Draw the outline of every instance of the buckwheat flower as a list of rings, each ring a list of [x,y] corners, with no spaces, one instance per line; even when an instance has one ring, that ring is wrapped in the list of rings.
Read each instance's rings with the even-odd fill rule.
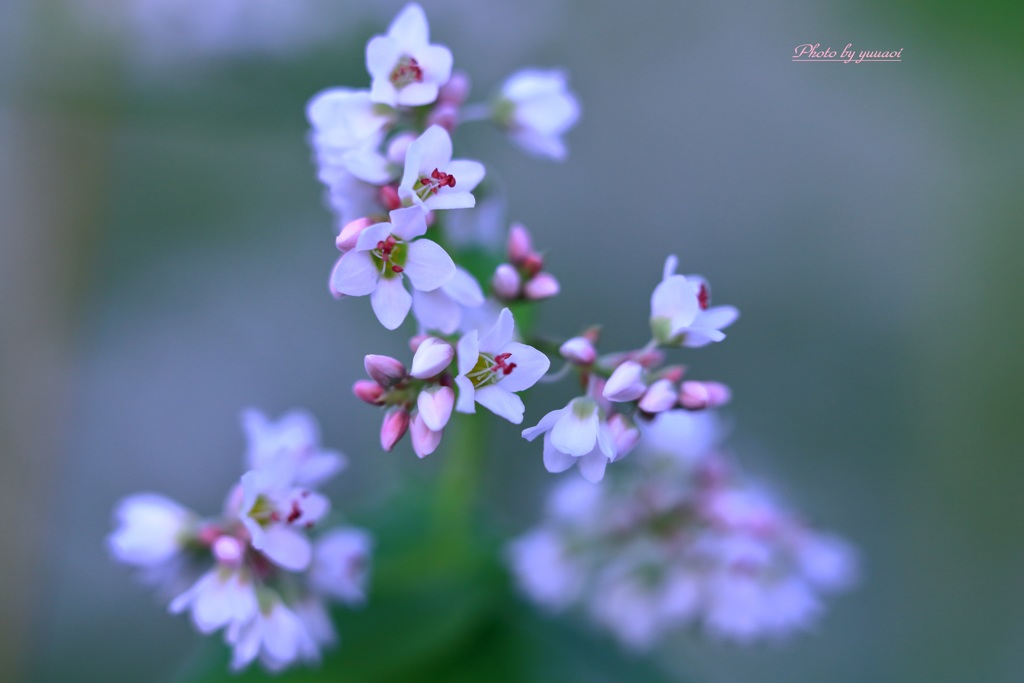
[[[308,103],[306,112],[312,131],[311,137],[318,156],[339,155],[349,150],[370,147],[376,148],[382,140],[384,131],[395,119],[396,113],[388,107],[372,101],[369,91],[344,88],[331,88],[318,93]]]
[[[551,611],[561,611],[578,599],[584,588],[586,575],[584,568],[577,565],[564,540],[551,530],[541,528],[521,536],[508,545],[507,554],[513,573],[520,590],[542,607]]]
[[[455,266],[450,256],[437,243],[421,237],[427,230],[423,212],[416,207],[395,210],[390,213],[391,222],[374,224],[359,234],[355,248],[343,254],[334,267],[330,284],[332,291],[349,296],[370,295],[372,307],[380,322],[388,329],[396,329],[405,319],[412,305],[412,298],[403,285],[403,278],[407,276],[413,288],[426,291],[437,289],[455,276]]]
[[[241,626],[253,619],[259,610],[255,584],[252,575],[244,568],[219,564],[201,576],[192,587],[171,601],[168,610],[176,614],[189,610],[194,625],[201,633],[208,634],[224,627]]]
[[[430,430],[438,432],[445,427],[450,418],[455,401],[454,391],[448,386],[436,386],[422,390],[417,398],[417,406],[420,416],[424,423]]]
[[[567,151],[561,136],[572,127],[579,118],[580,108],[577,99],[568,89],[566,74],[557,70],[525,69],[514,74],[505,81],[493,111],[493,117],[499,124],[508,130],[511,140],[530,154],[562,161],[567,157]]]
[[[453,160],[451,139],[447,131],[436,125],[429,128],[409,146],[406,154],[404,172],[397,192],[406,206],[415,205],[427,210],[470,208],[476,205],[472,192],[485,176],[484,166],[477,161],[457,159]]]
[[[738,310],[731,306],[721,306],[709,308],[710,290],[706,281],[698,276],[686,276],[675,274],[677,259],[673,254],[666,259],[662,280],[652,293],[650,325],[655,338],[660,344],[693,347],[701,347],[713,342],[722,341],[726,335],[720,331],[734,322],[739,316]]]
[[[522,437],[532,442],[539,434],[545,434],[543,455],[545,468],[552,473],[562,472],[577,464],[582,475],[589,481],[597,482],[602,479],[608,462],[617,458],[612,436],[596,402],[587,396],[573,399],[565,408],[553,411],[544,416],[537,425],[522,431]]]
[[[260,609],[255,618],[228,634],[228,641],[233,647],[231,669],[240,672],[258,657],[265,668],[272,672],[280,671],[297,661],[316,662],[319,657],[318,645],[299,616],[275,595],[270,605]]]
[[[409,425],[409,432],[414,452],[421,459],[433,453],[439,445],[443,434],[441,430],[433,430],[426,424],[422,414],[417,412],[412,418]]]
[[[421,330],[432,330],[445,334],[451,334],[460,328],[465,310],[478,308],[484,304],[485,298],[482,290],[475,278],[457,265],[454,277],[448,282],[436,289],[428,292],[413,290],[412,310]]]
[[[455,349],[446,341],[433,337],[427,337],[418,347],[413,357],[411,376],[420,379],[428,379],[436,376],[448,367],[455,355]]]
[[[673,383],[667,379],[661,379],[652,383],[638,402],[638,407],[645,412],[652,414],[663,412],[672,408],[676,405],[678,397],[678,393]]]
[[[311,587],[320,594],[327,595],[347,604],[356,605],[364,603],[366,599],[366,585],[368,580],[373,542],[371,536],[361,529],[351,528],[339,528],[325,534],[316,540],[309,575]]]
[[[308,489],[294,485],[294,469],[289,469],[286,463],[271,468],[249,471],[241,478],[243,496],[240,512],[241,520],[250,535],[253,548],[260,551],[278,566],[290,571],[302,571],[309,566],[312,553],[311,543],[303,530],[312,526],[329,511],[329,501],[323,496]]]
[[[459,392],[456,410],[465,413],[475,413],[474,401],[516,425],[522,422],[525,409],[521,399],[515,394],[532,386],[549,370],[550,362],[546,355],[532,347],[512,340],[514,331],[514,319],[508,308],[503,308],[494,327],[481,335],[475,330],[468,332],[458,342],[458,375],[455,379]]]
[[[295,465],[294,482],[301,486],[317,486],[344,469],[347,464],[345,456],[338,452],[321,448],[319,426],[311,414],[301,410],[292,410],[274,422],[258,410],[248,409],[242,413],[242,422],[248,443],[246,461],[247,469],[262,469],[274,466],[275,462],[280,459],[290,460]]]
[[[120,562],[141,567],[154,567],[172,560],[182,549],[185,543],[195,534],[198,517],[194,513],[166,497],[152,493],[142,493],[125,498],[118,504],[114,515],[117,528],[107,538],[107,545],[112,555]]]
[[[429,104],[437,100],[439,88],[447,82],[451,75],[453,59],[450,51],[445,46],[429,44],[429,27],[425,13],[418,4],[410,3],[393,20],[386,35],[373,37],[366,47],[366,67],[372,77],[371,95],[372,101],[395,106],[416,106]]]

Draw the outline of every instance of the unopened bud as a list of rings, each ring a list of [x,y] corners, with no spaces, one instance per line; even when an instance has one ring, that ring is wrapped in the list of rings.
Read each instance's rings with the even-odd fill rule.
[[[532,241],[529,233],[525,227],[520,224],[516,223],[510,227],[508,242],[508,252],[509,260],[514,264],[521,264],[532,252]]]
[[[681,365],[672,365],[674,366],[669,366],[663,369],[658,373],[658,377],[661,378],[667,379],[674,383],[679,383],[682,379],[685,373],[686,367]]]
[[[244,555],[245,549],[239,540],[232,536],[221,535],[212,545],[212,552],[218,563],[231,567],[235,567],[240,566]]]
[[[607,381],[603,390],[602,394],[606,399],[616,402],[626,402],[635,400],[641,397],[647,389],[642,380],[643,368],[636,361],[626,361],[617,367]]]
[[[418,414],[412,420],[410,427],[410,434],[414,451],[420,459],[434,452],[438,446],[441,440],[442,432],[432,430],[428,427],[420,414]]]
[[[395,165],[402,166],[404,165],[407,150],[409,146],[417,137],[411,133],[398,134],[388,145],[387,154],[388,161]]]
[[[678,402],[685,408],[691,410],[699,410],[718,407],[727,404],[731,399],[731,390],[725,385],[718,382],[709,382],[690,381],[682,383]]]
[[[401,199],[398,194],[397,188],[392,185],[386,185],[380,188],[379,197],[381,204],[389,211],[401,208],[402,204]]]
[[[397,443],[405,434],[408,429],[410,421],[409,413],[403,408],[394,408],[386,414],[382,423],[380,435],[381,448],[389,453]]]
[[[526,297],[531,300],[537,300],[549,298],[558,294],[560,290],[559,284],[556,278],[548,273],[540,273],[526,283],[524,290]]]
[[[455,351],[451,344],[435,337],[428,337],[420,343],[415,353],[412,363],[411,375],[418,379],[426,379],[436,376],[447,368],[454,357]]]
[[[373,224],[373,221],[367,217],[358,218],[346,224],[336,238],[336,247],[343,252],[353,249],[356,245],[359,236],[363,230]]]
[[[443,103],[457,106],[461,105],[467,100],[470,89],[470,80],[467,74],[461,70],[457,70],[452,72],[451,76],[446,84],[439,89],[438,97],[438,101]]]
[[[457,105],[447,103],[439,102],[430,113],[426,121],[426,126],[436,125],[440,126],[450,133],[454,131],[459,122],[459,109]]]
[[[596,350],[592,342],[586,338],[581,336],[572,338],[568,340],[560,346],[559,352],[562,357],[578,365],[590,365],[596,360]]]
[[[638,403],[638,407],[645,412],[653,414],[659,413],[669,409],[675,406],[677,401],[677,393],[674,385],[669,379],[660,379],[653,383],[647,390]]]
[[[426,334],[417,334],[410,338],[409,343],[410,350],[415,354],[419,347],[426,339],[430,338],[430,335]]]
[[[449,421],[455,402],[455,395],[453,390],[446,386],[438,386],[422,391],[417,398],[417,404],[419,415],[430,430],[439,431],[443,429]]]
[[[543,260],[542,256],[536,253],[531,253],[522,259],[519,265],[521,265],[526,272],[531,277],[540,273],[543,269]]]
[[[612,436],[616,451],[616,455],[615,460],[619,460],[626,456],[636,445],[640,438],[640,434],[639,430],[631,420],[623,415],[619,414],[615,414],[608,419],[607,424]]]
[[[492,288],[496,296],[501,299],[508,300],[517,299],[520,293],[521,279],[516,269],[507,263],[503,263],[497,267],[491,281]]]
[[[371,380],[357,380],[353,386],[353,393],[361,400],[372,405],[382,405],[384,401],[384,396],[386,392],[385,388],[376,382]]]
[[[364,367],[368,375],[374,380],[382,386],[386,388],[390,387],[402,380],[408,375],[405,366],[398,360],[388,356],[370,354],[365,357],[364,362]]]

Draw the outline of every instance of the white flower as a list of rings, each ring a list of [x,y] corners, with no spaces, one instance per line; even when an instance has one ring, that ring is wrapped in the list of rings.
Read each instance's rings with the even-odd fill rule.
[[[409,146],[406,155],[403,175],[398,190],[399,196],[406,206],[416,205],[428,210],[468,208],[475,206],[475,199],[472,192],[485,176],[485,169],[481,163],[470,160],[452,159],[452,142],[447,131],[436,125],[429,128]]]
[[[309,572],[310,584],[319,593],[333,597],[348,604],[362,604],[366,598],[366,586],[368,579],[373,541],[369,534],[358,528],[338,528],[320,537],[314,545],[313,558]]]
[[[430,240],[419,238],[427,231],[423,212],[415,207],[394,210],[390,214],[391,222],[372,225],[361,232],[354,249],[343,254],[336,264],[331,276],[331,288],[335,293],[351,296],[371,295],[371,305],[380,322],[388,329],[395,329],[405,320],[413,300],[402,284],[407,275],[413,288],[426,291],[434,290],[451,280],[455,274],[454,262],[441,246]]]
[[[561,136],[577,122],[581,111],[577,99],[568,89],[565,74],[557,70],[524,69],[514,74],[502,86],[500,97],[494,108],[495,119],[508,130],[512,141],[529,153],[561,161],[566,158],[567,152]]]
[[[452,334],[457,330],[462,322],[464,310],[481,307],[485,300],[483,292],[475,278],[457,265],[453,279],[436,289],[429,292],[413,290],[412,310],[421,330],[434,330],[444,334]]]
[[[381,188],[358,178],[341,165],[320,164],[318,178],[327,188],[325,195],[325,202],[336,215],[338,231],[353,221],[368,216],[383,216],[388,212],[381,200]]]
[[[453,59],[451,53],[445,46],[429,44],[429,27],[424,11],[418,4],[410,3],[393,20],[386,35],[373,37],[366,47],[366,66],[372,78],[371,96],[373,101],[394,106],[417,106],[433,103],[437,98],[439,88],[450,79]]]
[[[395,117],[394,111],[374,103],[371,99],[369,91],[344,88],[332,88],[319,93],[311,99],[307,106],[307,118],[312,128],[312,140],[318,156],[332,157],[353,149],[380,146],[385,128],[392,123]]]
[[[585,397],[574,398],[565,408],[553,411],[544,416],[537,425],[522,431],[522,437],[532,442],[539,434],[544,434],[544,465],[549,472],[556,473],[564,471],[578,463],[582,475],[590,481],[597,482],[602,479],[608,462],[615,459],[616,453],[613,437],[595,400]]]
[[[651,300],[651,330],[660,344],[699,347],[723,340],[726,335],[720,331],[734,322],[739,316],[738,310],[731,306],[709,307],[710,290],[705,280],[698,276],[685,276],[675,274],[677,259],[673,254],[666,259],[662,280],[654,290]]]
[[[172,600],[169,606],[169,611],[176,614],[190,609],[193,624],[201,633],[208,634],[223,627],[233,625],[240,626],[250,621],[258,612],[258,603],[254,582],[248,571],[224,566],[217,566],[201,576],[192,587]]]
[[[312,553],[310,541],[302,531],[315,523],[329,511],[329,501],[323,496],[304,488],[294,486],[294,465],[279,460],[274,467],[247,472],[241,479],[243,498],[240,510],[241,520],[251,536],[252,546],[267,556],[272,562],[289,571],[302,571],[309,566]]]
[[[550,530],[538,529],[518,538],[508,545],[507,554],[518,585],[525,594],[545,608],[554,611],[563,609],[576,600],[582,592],[585,576],[581,568],[574,562],[561,538]]]
[[[513,393],[527,389],[535,384],[548,370],[550,362],[546,355],[530,346],[517,342],[513,342],[514,322],[511,312],[506,308],[501,311],[495,325],[483,335],[474,330],[464,335],[458,343],[458,375],[455,380],[459,393],[456,409],[462,413],[475,413],[474,400],[496,414],[515,424],[521,424],[525,409],[521,399]]]
[[[247,469],[261,469],[272,467],[278,459],[291,460],[295,466],[295,484],[302,486],[316,486],[343,470],[347,463],[345,457],[338,452],[321,449],[319,428],[315,418],[305,411],[293,409],[274,422],[258,410],[248,409],[242,413],[242,422],[248,443],[246,458]]]
[[[646,385],[643,380],[643,367],[635,361],[627,361],[620,364],[613,372],[606,382],[602,391],[603,397],[614,402],[628,402],[633,401],[641,397],[647,389]]]
[[[107,546],[118,561],[141,567],[151,567],[165,563],[178,554],[197,523],[197,515],[166,497],[151,493],[141,493],[123,499],[116,508],[114,517],[117,527],[107,538]]]
[[[666,455],[686,463],[693,463],[702,458],[724,440],[727,432],[720,419],[712,412],[695,413],[683,410],[671,410],[660,413],[653,420],[641,422],[642,429],[641,448],[653,456]]]
[[[227,640],[233,647],[231,668],[236,671],[243,669],[258,657],[263,665],[271,672],[280,671],[296,661],[313,662],[319,660],[319,646],[299,616],[279,599],[275,599],[270,607],[261,611],[247,623],[228,631]]]

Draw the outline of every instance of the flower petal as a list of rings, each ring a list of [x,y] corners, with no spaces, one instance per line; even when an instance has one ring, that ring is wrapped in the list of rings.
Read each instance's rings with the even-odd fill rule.
[[[419,395],[417,400],[418,414],[428,429],[438,432],[444,428],[450,419],[455,400],[455,393],[450,387],[442,386],[435,389],[422,391]]]
[[[485,299],[482,289],[476,279],[469,273],[456,265],[456,274],[449,282],[442,286],[443,291],[456,302],[465,307],[474,308],[482,305]]]
[[[279,566],[290,571],[302,571],[308,567],[312,556],[312,549],[310,541],[302,532],[288,526],[280,524],[275,524],[266,528],[262,543],[257,549],[262,551],[269,559]]]
[[[426,15],[421,6],[415,3],[409,3],[393,20],[389,27],[387,37],[393,39],[405,50],[412,50],[427,45],[429,38],[429,27]]]
[[[513,315],[507,307],[502,309],[494,326],[480,337],[479,348],[481,352],[491,354],[499,353],[502,348],[511,342],[514,330],[514,322]]]
[[[584,478],[594,483],[600,482],[604,476],[606,467],[609,461],[607,456],[596,450],[578,459],[580,471]]]
[[[455,273],[455,265],[452,259],[442,247],[433,241],[425,239],[419,239],[408,244],[407,256],[403,271],[414,288],[425,291],[432,291],[451,280]]]
[[[576,458],[560,451],[551,443],[550,435],[546,435],[544,440],[543,461],[546,469],[552,473],[560,473],[572,467],[576,462]]]
[[[401,276],[391,278],[381,278],[376,289],[371,296],[372,307],[380,322],[386,329],[393,330],[399,327],[405,319],[411,307],[411,295],[404,289]]]
[[[392,232],[393,227],[391,223],[387,222],[380,222],[367,227],[361,231],[357,238],[354,251],[365,252],[376,249],[379,242],[387,239]]]
[[[433,330],[445,334],[453,334],[458,327],[461,317],[461,307],[447,295],[444,286],[435,290],[426,292],[415,288],[412,293],[413,299],[412,310],[422,330]]]
[[[699,310],[699,303],[696,295],[684,276],[680,275],[673,275],[659,283],[652,294],[651,303],[651,318],[667,318],[671,320],[674,329],[691,325]]]
[[[444,170],[451,175],[455,177],[458,189],[470,192],[478,186],[485,176],[486,171],[484,165],[478,161],[470,160],[457,159],[451,161]]]
[[[455,378],[455,383],[459,390],[456,407],[456,411],[463,413],[470,414],[475,413],[475,389],[471,381],[463,375],[460,375]]]
[[[521,424],[525,410],[522,400],[516,395],[506,390],[499,385],[489,385],[476,390],[475,395],[475,400],[495,414],[508,420],[514,424]]]
[[[739,315],[739,310],[731,305],[713,307],[699,313],[694,323],[694,327],[707,328],[720,330],[730,325],[738,319]]]
[[[472,330],[460,338],[457,346],[458,364],[459,375],[463,376],[469,373],[476,364],[479,358],[479,352],[480,348],[478,340],[478,331]]]
[[[426,215],[422,207],[418,206],[412,206],[392,210],[389,215],[391,222],[391,234],[403,240],[410,241],[422,236],[427,232]]]
[[[577,457],[585,455],[594,450],[597,438],[600,421],[595,404],[589,399],[574,399],[565,412],[553,427],[550,433],[550,438],[555,447],[568,454]]]
[[[372,258],[367,252],[349,251],[342,255],[333,269],[330,280],[330,288],[333,293],[354,296],[361,296],[369,294],[375,291],[380,275]]]
[[[516,342],[511,342],[502,347],[501,352],[508,352],[512,354],[508,361],[515,363],[516,367],[512,372],[501,379],[501,385],[508,391],[517,392],[530,388],[550,369],[550,361],[544,353],[528,345]]]
[[[533,427],[523,430],[522,437],[528,441],[532,441],[540,434],[550,431],[554,425],[569,408],[562,408],[548,413]]]

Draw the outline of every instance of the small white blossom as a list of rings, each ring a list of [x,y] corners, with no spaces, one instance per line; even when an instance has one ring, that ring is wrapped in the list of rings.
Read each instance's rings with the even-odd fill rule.
[[[438,288],[428,292],[413,290],[412,310],[421,330],[432,330],[445,334],[452,334],[461,326],[464,310],[478,308],[484,304],[485,298],[482,290],[475,278],[466,271],[456,265],[456,272],[451,280]]]
[[[640,398],[648,388],[643,380],[643,367],[635,361],[627,361],[620,364],[613,372],[605,384],[602,393],[605,399],[615,402],[629,402]]]
[[[494,108],[494,116],[498,123],[507,129],[513,142],[529,153],[561,161],[567,157],[567,151],[561,136],[574,125],[579,118],[580,108],[577,99],[568,88],[566,76],[563,72],[555,70],[525,69],[514,74],[503,84],[500,96]]]
[[[450,79],[453,61],[451,53],[445,46],[429,44],[429,27],[425,13],[418,4],[410,3],[393,20],[386,35],[373,37],[366,47],[366,67],[372,77],[371,97],[373,101],[394,106],[416,106],[429,104],[437,100],[439,88]]]
[[[427,230],[422,211],[415,207],[394,210],[390,214],[391,222],[372,225],[360,233],[355,248],[343,254],[336,264],[331,276],[331,291],[350,296],[370,295],[372,307],[380,322],[388,329],[396,329],[405,319],[412,304],[412,298],[402,284],[407,275],[412,288],[427,291],[434,290],[451,280],[455,274],[455,266],[450,256],[437,243],[421,237]]]
[[[366,601],[366,585],[368,580],[373,542],[369,534],[360,529],[350,528],[339,528],[326,533],[317,540],[314,546],[313,559],[310,569],[310,585],[321,594],[328,595],[348,604],[357,605]]]
[[[200,577],[192,587],[170,602],[169,611],[173,613],[180,613],[189,609],[195,628],[205,634],[209,634],[221,628],[245,624],[254,617],[258,610],[258,604],[255,586],[252,578],[247,570],[218,565]]]
[[[721,306],[709,308],[710,290],[705,280],[698,276],[686,276],[675,274],[677,259],[673,254],[666,259],[662,280],[654,290],[651,300],[651,329],[656,339],[662,344],[700,347],[726,339],[722,329],[732,324],[739,316],[738,310],[731,306]]]
[[[541,606],[552,611],[562,610],[578,598],[584,586],[585,575],[581,567],[576,566],[570,553],[559,536],[544,529],[539,529],[518,538],[509,545],[507,552],[517,583],[522,591]]]
[[[118,505],[114,514],[117,527],[106,539],[111,553],[118,561],[140,567],[153,567],[168,562],[181,551],[184,543],[193,532],[198,519],[194,513],[166,497],[151,493],[141,493],[125,498]]]
[[[231,666],[234,671],[242,670],[258,658],[267,670],[274,672],[280,671],[297,661],[316,662],[319,658],[318,643],[300,617],[279,599],[274,599],[272,605],[259,611],[256,617],[239,627],[228,632],[227,639],[233,648]]]
[[[455,351],[451,344],[435,337],[427,337],[418,347],[414,355],[410,376],[420,379],[428,379],[434,377],[447,368],[455,356]]]
[[[577,464],[584,477],[590,481],[597,482],[603,478],[607,464],[616,458],[615,444],[610,431],[596,402],[586,396],[573,399],[565,408],[553,411],[544,416],[537,425],[522,432],[522,437],[532,442],[539,434],[544,434],[544,465],[549,472],[556,473],[564,471]]]
[[[513,341],[514,321],[511,312],[506,308],[500,312],[497,321],[490,330],[481,335],[475,330],[463,335],[458,344],[458,375],[455,380],[459,393],[456,409],[464,413],[475,413],[474,401],[516,425],[522,422],[525,409],[521,399],[515,394],[532,386],[549,370],[550,362],[546,355],[530,346]]]
[[[258,410],[248,409],[242,413],[242,422],[248,441],[246,460],[247,469],[261,469],[273,467],[277,461],[283,459],[293,462],[295,467],[295,484],[302,486],[317,486],[344,469],[347,463],[345,456],[337,452],[321,448],[319,427],[315,419],[306,411],[292,410],[273,422]]]
[[[452,141],[447,131],[436,125],[429,128],[409,146],[405,159],[404,172],[397,192],[406,206],[416,205],[428,210],[471,208],[476,205],[472,192],[484,178],[485,170],[482,164],[473,160],[452,159]]]
[[[307,118],[312,128],[311,138],[318,157],[340,161],[339,157],[352,149],[377,148],[382,140],[384,131],[394,121],[395,113],[387,107],[376,104],[371,99],[369,91],[344,88],[332,88],[319,93],[311,99],[307,106]]]

